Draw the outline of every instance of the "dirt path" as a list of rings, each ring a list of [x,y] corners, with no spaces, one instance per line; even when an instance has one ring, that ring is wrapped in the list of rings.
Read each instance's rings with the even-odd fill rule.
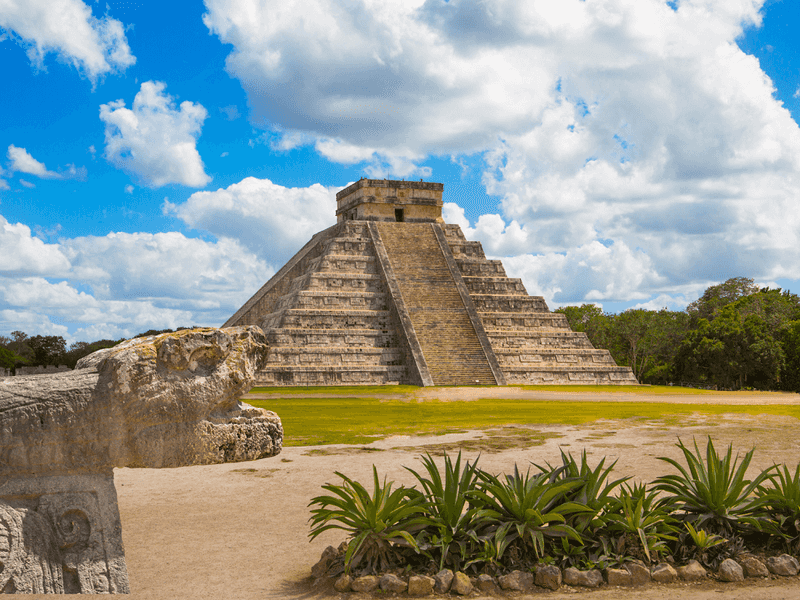
[[[328,544],[337,545],[345,538],[338,532],[327,532],[312,543],[307,542],[308,500],[321,493],[321,484],[336,481],[335,469],[363,482],[370,481],[372,465],[398,483],[413,483],[403,466],[419,467],[419,453],[463,446],[467,457],[474,458],[482,451],[480,466],[495,473],[519,465],[558,461],[560,448],[578,453],[585,447],[591,456],[619,460],[614,474],[628,474],[649,480],[671,469],[656,456],[679,456],[675,444],[679,434],[684,440],[711,434],[720,447],[730,442],[743,451],[757,445],[752,470],[764,468],[774,461],[795,465],[800,457],[799,425],[796,419],[739,415],[719,417],[691,417],[679,427],[657,422],[601,422],[589,427],[504,428],[500,430],[433,437],[394,437],[363,446],[288,447],[277,457],[249,463],[173,469],[118,469],[115,473],[132,594],[131,599],[191,598],[195,599],[324,598],[339,596],[331,590],[309,587],[308,572]],[[645,598],[656,600],[679,598],[703,600],[714,598],[761,599],[800,598],[800,577],[792,580],[749,582],[743,585],[653,586],[638,590],[609,590],[590,592],[596,600]],[[730,402],[730,396],[677,396],[673,397],[633,395],[629,400],[662,402],[676,400]],[[751,402],[773,402],[774,396],[753,396]],[[554,600],[573,595],[561,592],[547,595]],[[586,399],[600,399],[596,394],[577,394]],[[796,396],[782,398],[787,403],[797,403]]]

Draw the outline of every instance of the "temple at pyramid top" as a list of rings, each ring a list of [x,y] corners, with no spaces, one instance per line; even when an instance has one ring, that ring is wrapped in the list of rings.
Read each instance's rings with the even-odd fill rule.
[[[617,366],[607,350],[593,348],[584,332],[572,332],[564,315],[551,312],[542,297],[528,295],[520,279],[508,277],[500,260],[486,259],[480,242],[466,240],[459,226],[442,222],[443,185],[439,183],[362,179],[337,194],[337,224],[318,233],[223,325],[259,325],[270,341],[267,365],[257,374],[256,385],[355,385],[360,384],[471,385],[600,383],[609,384],[637,383],[630,368]]]
[[[386,221],[395,222],[435,222],[442,223],[442,207],[443,183],[362,179],[337,193],[337,222],[348,220]]]

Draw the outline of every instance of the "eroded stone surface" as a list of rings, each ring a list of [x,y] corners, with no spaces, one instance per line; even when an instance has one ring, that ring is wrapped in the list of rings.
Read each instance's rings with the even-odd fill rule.
[[[113,473],[113,467],[164,467],[246,460],[275,455],[281,450],[282,427],[276,414],[237,402],[252,384],[254,375],[263,363],[267,349],[264,333],[259,328],[234,328],[191,330],[129,341],[83,358],[75,371],[0,380],[0,591],[23,593],[127,593],[129,589]]]
[[[562,579],[562,574],[560,569],[554,565],[543,565],[536,568],[535,582],[538,586],[553,590],[555,590],[561,587]]]
[[[723,560],[718,569],[717,574],[721,581],[730,582],[738,582],[744,580],[744,575],[743,568],[735,560],[728,558]]]
[[[409,597],[418,597],[431,595],[434,591],[435,579],[428,576],[412,575],[409,579],[407,592]]]
[[[347,592],[351,591],[351,585],[352,579],[350,575],[346,574],[342,574],[334,583],[334,590],[341,592]]]
[[[670,583],[676,581],[678,578],[678,573],[669,563],[661,563],[652,567],[651,575],[652,579],[660,583]]]
[[[631,574],[631,585],[638,586],[645,585],[651,581],[651,574],[649,569],[642,562],[634,561],[625,564],[625,569]]]
[[[769,577],[769,571],[764,563],[755,557],[751,556],[742,556],[738,561],[742,567],[745,577]]]
[[[607,568],[605,571],[606,580],[609,586],[628,586],[632,585],[632,577],[630,573],[627,569]]]
[[[600,571],[595,569],[584,571],[578,569],[574,567],[569,567],[563,571],[563,581],[566,585],[575,586],[587,587],[591,588],[598,587],[603,583],[603,577]]]
[[[379,585],[379,580],[377,576],[371,575],[365,575],[367,576],[356,577],[351,583],[351,587],[352,591],[369,593],[375,591]]]
[[[480,574],[477,579],[477,586],[480,591],[487,594],[493,594],[497,592],[498,588],[496,583],[493,577],[487,574]]]
[[[406,591],[407,587],[407,583],[394,574],[385,574],[381,576],[379,581],[380,589],[384,591],[397,593]]]
[[[782,576],[796,576],[800,570],[800,566],[795,558],[787,554],[784,554],[779,556],[766,558],[766,566],[770,572]]]
[[[707,577],[707,573],[704,567],[696,560],[691,560],[687,565],[679,567],[677,569],[678,576],[685,581],[696,581],[705,579]]]
[[[454,577],[454,573],[449,569],[443,569],[437,573],[435,577],[435,586],[434,588],[437,593],[445,593],[450,590]]]
[[[498,577],[498,582],[501,588],[505,590],[520,591],[527,591],[533,586],[534,580],[533,574],[529,572],[524,572],[519,570],[515,570],[508,574]]]
[[[453,593],[464,596],[469,594],[473,591],[473,586],[468,576],[462,572],[457,572],[454,576],[450,589]]]

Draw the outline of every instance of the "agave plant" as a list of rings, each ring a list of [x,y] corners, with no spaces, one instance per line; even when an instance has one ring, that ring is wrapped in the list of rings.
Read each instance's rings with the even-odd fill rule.
[[[438,550],[440,571],[448,564],[456,571],[460,570],[460,565],[470,548],[477,540],[475,529],[487,520],[485,512],[469,504],[470,497],[477,489],[478,478],[477,459],[471,464],[468,460],[462,469],[461,462],[462,458],[460,450],[455,462],[444,452],[444,474],[441,473],[430,454],[420,457],[428,477],[406,467],[420,482],[423,489],[425,512],[421,519],[427,529],[434,530],[429,539],[431,545]]]
[[[350,539],[344,560],[346,573],[366,561],[366,571],[384,570],[390,566],[397,545],[404,545],[419,550],[414,535],[424,525],[420,517],[424,509],[423,505],[424,499],[418,490],[402,486],[392,491],[393,482],[380,482],[377,470],[373,465],[374,487],[372,495],[359,483],[340,473],[335,472],[343,481],[342,485],[326,484],[321,487],[333,494],[314,497],[308,507],[317,506],[312,509],[310,539],[314,539],[323,532],[330,529],[341,529],[349,533]]]
[[[748,523],[748,518],[757,511],[764,503],[754,496],[755,491],[768,479],[774,466],[764,470],[752,480],[746,479],[745,474],[754,454],[754,448],[747,452],[739,464],[739,455],[732,457],[732,445],[728,446],[727,453],[722,457],[717,454],[710,436],[707,442],[705,460],[694,439],[694,453],[679,440],[677,445],[682,451],[687,462],[688,470],[672,458],[658,457],[675,467],[681,474],[662,475],[654,481],[653,490],[665,493],[664,503],[674,503],[677,508],[685,513],[686,520],[695,522],[698,528],[704,525],[728,537]]]
[[[557,481],[559,471],[531,476],[530,468],[523,477],[515,463],[513,475],[506,475],[505,481],[484,471],[479,471],[480,489],[473,493],[476,503],[485,510],[485,516],[495,523],[494,537],[504,540],[503,550],[516,540],[532,547],[537,559],[545,555],[545,538],[570,537],[582,545],[582,538],[575,529],[566,523],[566,515],[592,510],[582,504],[567,500],[565,495],[582,484],[577,480],[567,480]],[[501,558],[503,552],[498,552],[497,560]]]
[[[668,550],[667,542],[676,540],[676,529],[673,524],[674,520],[663,506],[658,506],[656,491],[647,489],[645,484],[637,484],[632,487],[625,485],[606,516],[609,531],[621,534],[625,540],[636,540],[631,545],[635,545],[649,563]],[[633,547],[628,550],[634,552]]]
[[[800,552],[800,464],[798,464],[793,475],[786,465],[776,466],[776,472],[768,476],[773,487],[759,486],[757,494],[768,516],[766,523],[762,520],[759,529],[782,539],[790,551]]]
[[[535,465],[542,473],[546,473],[555,481],[577,481],[580,483],[567,493],[568,499],[591,509],[576,513],[569,519],[569,524],[582,534],[591,526],[595,529],[603,526],[604,521],[597,518],[612,501],[611,491],[631,477],[624,477],[609,482],[609,476],[616,464],[617,460],[604,469],[606,457],[603,457],[595,468],[590,467],[585,448],[581,454],[580,464],[572,455],[561,450],[562,467],[553,467],[548,462],[546,467]]]

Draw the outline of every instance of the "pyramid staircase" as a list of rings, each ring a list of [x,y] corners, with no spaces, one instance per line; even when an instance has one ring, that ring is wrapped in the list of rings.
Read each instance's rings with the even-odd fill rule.
[[[436,223],[402,223],[378,222],[376,227],[388,255],[389,261],[434,385],[466,385],[480,383],[497,383],[496,379],[455,282],[436,235]]]

